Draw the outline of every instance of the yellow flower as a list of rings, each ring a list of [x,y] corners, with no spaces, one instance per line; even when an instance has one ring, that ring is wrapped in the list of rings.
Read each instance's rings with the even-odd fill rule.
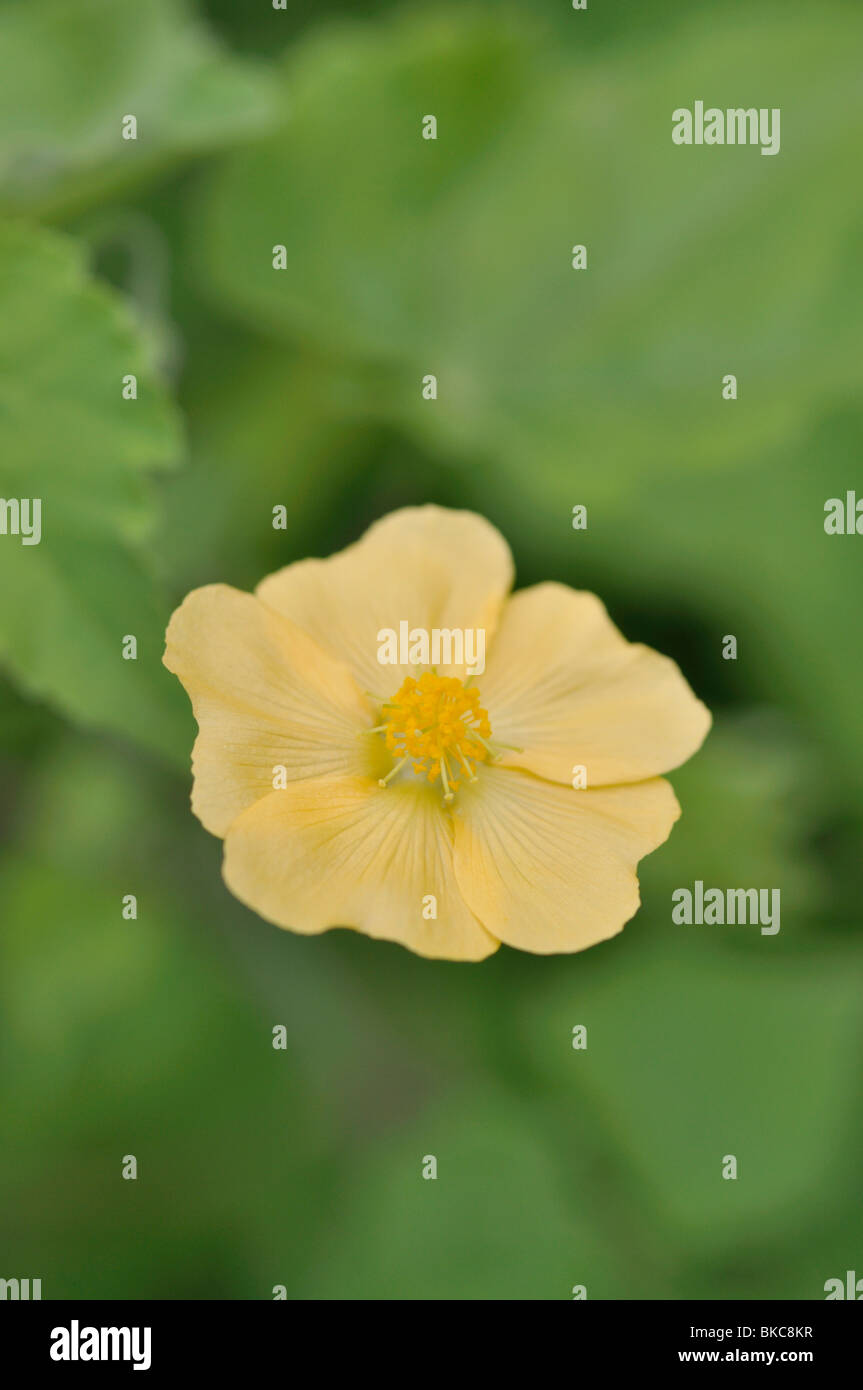
[[[232,893],[264,919],[307,935],[340,925],[402,944],[425,957],[479,961],[503,943],[540,954],[580,950],[617,933],[640,906],[636,862],[666,839],[680,811],[671,787],[659,776],[692,756],[709,729],[710,717],[671,660],[622,638],[597,597],[551,582],[508,595],[514,575],[510,551],[498,532],[478,515],[427,506],[397,511],[374,524],[360,541],[330,559],[298,561],[262,581],[253,596],[217,583],[192,592],[170,619],[164,661],[190,695],[199,730],[193,754],[192,809],[207,829],[225,840],[223,875]],[[487,657],[483,673],[469,677],[465,661],[420,669],[401,646],[391,665],[381,663],[382,635],[403,625],[415,632],[485,634]],[[572,773],[586,770],[586,788]]]

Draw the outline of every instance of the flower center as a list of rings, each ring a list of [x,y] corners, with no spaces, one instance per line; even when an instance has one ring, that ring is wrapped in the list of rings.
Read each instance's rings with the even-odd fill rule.
[[[489,741],[491,733],[487,712],[480,705],[479,689],[465,685],[460,679],[426,672],[417,680],[409,676],[392,699],[384,703],[382,710],[384,722],[378,729],[384,736],[387,748],[399,760],[387,776],[378,783],[384,787],[410,760],[415,774],[425,774],[431,783],[440,778],[445,802],[450,803],[462,777],[476,782],[475,764],[493,756]]]

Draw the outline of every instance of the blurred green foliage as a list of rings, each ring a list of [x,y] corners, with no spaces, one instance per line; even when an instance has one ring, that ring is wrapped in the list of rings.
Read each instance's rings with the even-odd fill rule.
[[[183,0],[41,0],[5,0],[0,38],[0,67],[4,78],[0,94],[0,207],[57,214],[109,195],[119,185],[125,188],[177,160],[222,147],[268,126],[277,101],[267,74],[223,50]],[[136,142],[118,140],[120,120],[133,113],[140,128]]]
[[[526,459],[543,459],[541,489],[565,508],[574,456],[615,465],[590,471],[594,494],[626,492],[638,478],[692,473],[786,443],[814,407],[860,385],[859,318],[848,276],[861,286],[852,233],[863,207],[859,181],[845,177],[863,138],[863,102],[855,78],[863,27],[859,14],[813,30],[810,7],[724,19],[688,26],[673,45],[658,34],[644,50],[590,62],[556,48],[544,28],[526,16],[436,5],[373,29],[352,26],[316,33],[285,58],[284,81],[292,96],[290,128],[229,160],[215,174],[195,234],[202,236],[206,277],[248,320],[349,353],[375,368],[378,409],[460,459],[482,456],[522,481]],[[757,90],[762,102],[786,112],[785,144],[779,160],[726,146],[703,158],[668,139],[669,92]],[[729,411],[715,386],[732,364],[743,384],[737,408]],[[417,147],[418,105],[436,113],[440,138]],[[438,376],[441,408],[429,410],[415,385],[428,370]],[[291,274],[273,276],[269,249],[285,243]],[[589,246],[589,274],[572,274],[572,243]],[[618,391],[622,371],[629,385],[624,409]]]
[[[79,247],[31,224],[0,223],[0,476],[4,496],[41,499],[40,541],[31,545],[9,539],[0,550],[0,583],[7,598],[0,613],[0,650],[26,689],[57,704],[82,723],[134,730],[141,742],[161,750],[180,748],[179,703],[166,688],[157,666],[164,627],[164,595],[158,596],[148,563],[146,540],[157,513],[150,473],[176,462],[181,450],[180,422],[164,388],[156,378],[126,304],[87,276]],[[140,671],[117,658],[117,639],[130,631],[131,624],[146,657]],[[136,379],[139,398],[133,402],[120,394],[128,373]]]
[[[0,492],[45,498],[42,546],[0,546],[0,686],[2,1015],[0,1275],[43,1278],[45,1297],[267,1298],[282,1283],[292,1298],[566,1298],[582,1282],[591,1298],[821,1297],[825,1279],[861,1265],[861,836],[863,820],[861,568],[853,539],[824,535],[823,501],[861,482],[860,349],[860,11],[854,4],[593,6],[583,15],[557,3],[305,6],[10,0],[0,31]],[[430,962],[344,931],[304,940],[265,925],[228,896],[219,876],[220,849],[188,811],[191,714],[160,662],[164,622],[188,588],[214,579],[247,588],[282,563],[339,548],[391,506],[428,500],[479,509],[506,532],[524,584],[548,577],[600,592],[625,634],[672,654],[717,716],[704,752],[673,777],[684,813],[668,844],[642,865],[643,909],[620,937],[572,959],[530,958],[505,950],[478,968]],[[671,109],[697,98],[782,107],[782,152],[675,150],[667,136]],[[782,888],[782,932],[673,926],[670,892],[694,882]],[[138,662],[118,659],[124,633],[139,635]],[[589,271],[570,270],[573,243],[589,245]],[[725,372],[739,374],[740,400],[720,400]],[[123,1154],[139,1157],[138,1183],[120,1181]],[[440,378],[434,407],[419,396],[426,371]],[[436,144],[418,138],[427,111],[440,120]],[[724,1153],[737,1154],[739,1181],[720,1180]],[[125,113],[138,116],[138,142],[119,139]],[[738,661],[721,660],[723,634],[738,635]],[[570,528],[573,504],[588,505],[588,531]],[[426,1153],[438,1156],[438,1182],[419,1177]],[[288,247],[288,272],[270,269],[276,243]],[[121,919],[125,893],[138,894],[138,920]],[[134,405],[119,393],[126,373],[139,378]],[[288,531],[271,528],[276,503],[289,507]],[[277,1023],[289,1029],[287,1053],[270,1046]],[[587,1051],[570,1047],[577,1023],[589,1027]]]

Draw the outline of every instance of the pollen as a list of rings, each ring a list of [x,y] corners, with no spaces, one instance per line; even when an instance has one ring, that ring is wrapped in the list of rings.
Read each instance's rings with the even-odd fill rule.
[[[409,762],[415,775],[425,776],[432,784],[440,779],[445,803],[452,802],[461,779],[476,782],[476,764],[492,758],[491,731],[487,711],[480,706],[480,691],[458,679],[425,672],[418,680],[408,676],[391,700],[384,702],[382,712],[383,722],[377,730],[383,734],[387,749],[399,760],[390,773],[378,783],[384,787]]]

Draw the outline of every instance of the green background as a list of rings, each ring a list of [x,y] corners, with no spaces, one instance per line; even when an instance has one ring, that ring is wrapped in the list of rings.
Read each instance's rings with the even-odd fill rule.
[[[44,1298],[270,1298],[277,1284],[292,1298],[566,1299],[582,1283],[590,1298],[824,1298],[824,1281],[863,1267],[860,844],[863,821],[861,538],[824,534],[824,501],[862,487],[860,5],[660,3],[572,10],[565,0],[451,7],[215,0],[194,9],[170,0],[11,0],[0,14],[0,494],[44,498],[41,545],[0,536],[1,1013],[0,1277],[42,1278]],[[189,588],[216,580],[247,589],[281,564],[341,548],[392,507],[428,501],[479,510],[511,541],[521,585],[551,577],[599,593],[626,635],[673,655],[716,719],[704,751],[672,778],[684,812],[668,843],[642,864],[643,909],[618,938],[569,959],[500,953],[480,966],[428,962],[346,931],[306,940],[266,925],[229,896],[219,877],[220,848],[189,812],[191,716],[181,687],[160,665],[165,621]],[[694,103],[782,108],[782,152],[672,145],[671,110]],[[694,882],[782,890],[782,931],[673,926],[670,893]],[[435,372],[440,399],[422,401],[420,379]],[[120,659],[124,634],[138,635],[138,662]],[[588,270],[570,269],[573,244],[588,245]],[[423,115],[438,116],[438,141],[419,138]],[[138,1182],[121,1180],[124,1154],[138,1157]],[[121,399],[124,374],[138,375],[138,401]],[[438,1181],[421,1180],[423,1155],[437,1155]],[[723,1155],[738,1157],[738,1181],[721,1180]],[[271,270],[273,245],[287,246],[289,270]],[[572,506],[588,506],[588,530],[572,531]],[[573,1025],[588,1026],[588,1050],[571,1049]],[[126,893],[138,895],[138,921],[120,917]],[[127,113],[138,117],[137,142],[119,138]],[[739,378],[737,402],[720,397],[727,372]],[[738,660],[721,659],[724,635],[737,635]],[[273,1025],[288,1028],[287,1051],[271,1048]],[[271,527],[276,504],[288,507],[287,531]]]

